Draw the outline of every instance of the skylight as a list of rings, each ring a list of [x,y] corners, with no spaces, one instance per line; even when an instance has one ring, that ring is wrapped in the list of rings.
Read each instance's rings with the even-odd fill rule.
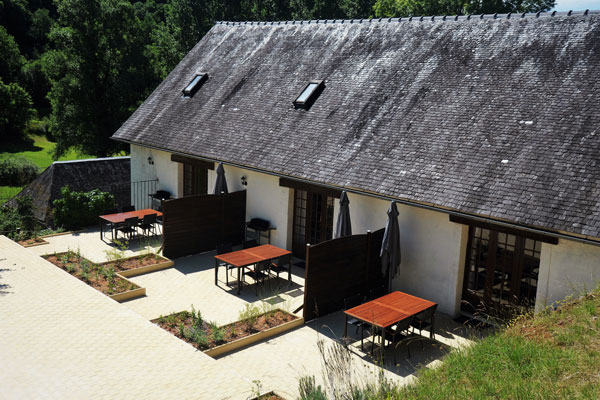
[[[322,80],[311,80],[303,89],[300,94],[293,102],[294,106],[298,108],[308,109],[320,94],[324,88],[324,84]]]
[[[206,73],[200,73],[202,74],[197,74],[188,85],[184,88],[183,93],[185,97],[192,97],[199,89],[202,85],[208,78],[208,74]]]

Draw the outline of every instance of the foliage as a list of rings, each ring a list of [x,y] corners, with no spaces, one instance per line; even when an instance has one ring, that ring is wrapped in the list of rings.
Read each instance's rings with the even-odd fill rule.
[[[76,229],[92,225],[97,223],[98,216],[106,210],[114,207],[114,196],[107,192],[102,192],[98,190],[93,190],[89,192],[71,192],[67,185],[61,189],[61,198],[54,200],[54,221],[55,225],[64,227],[66,229]]]
[[[245,324],[246,330],[250,332],[254,330],[254,326],[258,319],[261,314],[261,310],[256,306],[247,302],[244,309],[239,311],[239,320]]]
[[[376,17],[403,17],[410,16],[449,15],[507,13],[511,12],[515,13],[545,11],[550,9],[555,6],[556,0],[525,0],[509,1],[487,0],[479,0],[475,1],[471,0],[377,0],[373,7]]]
[[[0,159],[0,185],[13,186],[22,186],[27,184],[35,179],[39,175],[40,171],[38,167],[31,161],[24,157],[12,157],[14,158]]]
[[[58,0],[57,5],[58,21],[49,34],[54,50],[45,54],[45,70],[50,78],[52,88],[48,95],[52,108],[50,120],[50,129],[57,141],[56,155],[62,155],[71,147],[98,156],[108,156],[120,151],[124,145],[109,139],[130,114],[160,81],[154,74],[144,54],[145,40],[141,23],[131,3],[124,0]]]
[[[0,206],[0,234],[4,235],[16,241],[28,239],[37,234],[37,225],[35,221],[33,213],[32,200],[30,196],[24,196],[17,199],[17,207]]]
[[[32,107],[32,100],[28,93],[20,86],[16,82],[5,83],[0,76],[0,142],[4,142],[18,140],[24,136],[27,124],[34,114]]]

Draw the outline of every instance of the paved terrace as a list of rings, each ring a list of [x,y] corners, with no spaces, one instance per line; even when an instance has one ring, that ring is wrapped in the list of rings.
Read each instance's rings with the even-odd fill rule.
[[[2,320],[0,327],[0,358],[2,365],[0,372],[0,397],[14,399],[38,399],[42,398],[65,399],[153,399],[176,398],[213,399],[244,399],[250,394],[251,382],[233,370],[220,366],[218,362],[154,325],[145,318],[64,272],[3,236],[0,236],[0,313]]]
[[[218,287],[214,285],[213,252],[176,259],[174,268],[130,278],[136,283],[147,289],[147,297],[118,304],[31,253],[44,254],[79,249],[84,256],[97,262],[104,261],[111,246],[99,240],[98,231],[91,230],[70,235],[58,236],[46,239],[50,244],[24,249],[10,241],[12,253],[19,254],[19,261],[1,261],[0,268],[8,262],[18,265],[44,265],[43,270],[54,271],[47,278],[47,285],[37,288],[40,298],[60,298],[56,292],[65,285],[75,285],[97,301],[110,304],[111,311],[102,312],[106,319],[129,318],[145,325],[144,330],[131,330],[118,340],[116,351],[124,357],[133,360],[119,372],[113,371],[111,376],[139,376],[148,366],[161,365],[155,377],[159,382],[190,382],[191,369],[196,370],[193,387],[201,386],[213,398],[250,398],[255,380],[260,381],[263,391],[275,390],[288,399],[298,398],[298,377],[314,374],[318,383],[325,384],[323,365],[318,340],[330,349],[343,330],[344,318],[342,312],[332,314],[292,331],[214,360],[148,322],[148,320],[177,311],[189,310],[191,305],[200,310],[206,319],[215,321],[220,325],[237,320],[239,312],[251,301],[260,307],[267,302],[292,311],[303,302],[304,269],[294,267],[293,286],[278,288],[274,283],[256,297],[253,285],[244,287],[241,296],[237,296],[234,287],[228,288],[225,283],[225,269],[220,270]],[[437,319],[437,342],[423,341],[425,350],[421,350],[420,342],[411,342],[411,358],[407,360],[405,347],[398,350],[398,365],[394,365],[391,351],[386,352],[385,377],[401,383],[413,380],[420,365],[433,366],[451,347],[469,343],[466,338],[472,333],[441,314]],[[69,324],[53,317],[43,320],[49,327],[39,326],[38,311],[24,313],[21,320],[12,320],[13,311],[3,315],[11,315],[6,325],[21,324],[24,331],[67,330],[70,336],[93,337],[93,341],[105,343],[114,336],[113,323],[104,320],[91,323],[87,321],[96,318],[96,312],[86,312],[87,308],[77,306],[77,313],[69,318]],[[179,346],[188,350],[191,358],[184,365],[192,365],[183,372],[181,377],[171,378],[167,365],[165,374],[161,373],[163,363],[149,358],[148,351],[159,358],[165,347],[153,345],[151,350],[142,346],[121,346],[136,337],[141,344],[153,339],[157,332],[168,343],[175,341]],[[46,374],[38,365],[38,352],[41,359],[61,358],[68,344],[59,336],[46,339],[44,345],[28,351],[30,358],[23,367],[34,371],[36,376]],[[377,378],[377,369],[371,357],[362,351],[358,341],[350,347],[352,355],[348,370],[352,370],[354,379],[360,382]],[[86,358],[86,368],[70,369],[69,377],[53,376],[53,385],[68,386],[70,381],[87,381],[76,377],[90,370],[101,370],[105,361],[101,350]],[[59,304],[52,302],[44,307],[60,310],[72,308],[73,296]],[[22,310],[34,310],[39,306],[24,295]],[[145,244],[134,244],[129,251],[131,255],[144,250]],[[0,284],[9,283],[7,272],[0,272]],[[41,279],[35,271],[30,270],[26,280]],[[98,386],[108,381],[106,376],[99,375],[97,379]],[[169,397],[179,397],[178,392],[165,389]],[[133,391],[130,387],[117,397],[126,397]],[[31,373],[21,381],[36,381]],[[108,357],[111,367],[115,368],[112,357]],[[203,394],[196,393],[191,397],[202,398]],[[193,360],[202,360],[203,364],[193,364]],[[154,332],[146,340],[146,331]],[[71,355],[76,358],[81,347]],[[223,376],[233,376],[231,383]],[[14,340],[23,341],[20,333]],[[137,352],[145,353],[143,358],[138,357]],[[8,359],[21,360],[9,354]],[[11,286],[3,291],[14,292]],[[0,344],[0,355],[5,351]],[[207,367],[212,373],[204,374]],[[0,385],[5,377],[0,376]],[[178,388],[190,386],[186,383]],[[119,330],[131,329],[124,326]]]

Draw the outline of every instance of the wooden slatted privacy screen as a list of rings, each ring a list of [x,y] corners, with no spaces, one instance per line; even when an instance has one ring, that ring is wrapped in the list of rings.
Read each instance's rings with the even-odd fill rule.
[[[357,294],[368,295],[369,289],[374,288],[383,283],[384,279],[381,274],[381,266],[379,255],[384,229],[371,233],[348,236],[323,242],[313,246],[307,246],[306,260],[305,283],[304,317],[306,321],[340,310],[344,307],[344,299]]]
[[[245,225],[246,191],[244,190],[227,194],[217,195],[198,195],[163,201],[163,211],[164,255],[170,258],[199,253],[215,249],[218,243],[224,243],[239,244],[243,241]]]

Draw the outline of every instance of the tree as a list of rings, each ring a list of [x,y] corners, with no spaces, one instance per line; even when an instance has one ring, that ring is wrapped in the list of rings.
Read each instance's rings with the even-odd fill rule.
[[[377,17],[389,17],[437,15],[446,15],[506,13],[512,12],[514,13],[546,11],[555,6],[555,0],[442,0],[377,0],[373,8]]]
[[[15,81],[19,78],[21,68],[25,61],[24,57],[20,53],[19,48],[13,36],[9,34],[3,26],[0,26],[0,78],[4,79],[6,82]]]
[[[34,114],[31,98],[27,92],[16,83],[4,83],[0,76],[0,142],[14,141],[23,138],[27,124]]]
[[[71,147],[95,156],[109,156],[124,149],[124,145],[108,139],[137,107],[140,103],[160,81],[147,61],[145,50],[146,44],[141,23],[130,2],[123,0],[58,0],[57,5],[58,19],[49,36],[54,49],[45,53],[43,59],[44,72],[50,77],[52,87],[48,96],[52,109],[49,128],[57,141],[56,156],[62,155]]]

